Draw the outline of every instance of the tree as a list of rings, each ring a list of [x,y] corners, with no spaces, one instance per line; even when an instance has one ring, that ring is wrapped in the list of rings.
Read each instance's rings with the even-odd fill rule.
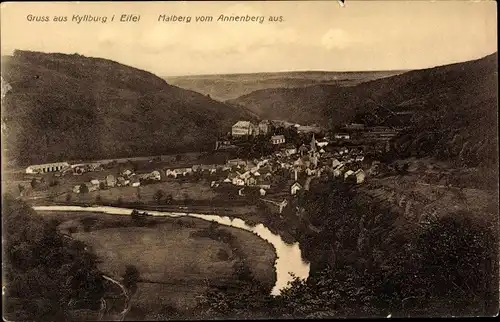
[[[134,209],[131,214],[131,218],[134,224],[135,224],[138,226],[144,226],[146,223],[146,219],[145,215]]]
[[[59,321],[68,320],[69,304],[70,300],[82,300],[86,303],[86,307],[91,308],[98,303],[104,292],[103,281],[102,277],[96,266],[95,257],[87,253],[82,249],[67,243],[65,238],[58,232],[54,224],[47,222],[28,205],[21,201],[4,195],[2,202],[2,225],[5,250],[2,257],[3,273],[3,282],[6,288],[5,304],[3,313],[6,320],[18,320],[21,316],[23,320],[38,321]]]
[[[159,205],[160,203],[163,198],[165,194],[163,191],[163,190],[160,189],[156,191],[153,197],[154,199],[155,200],[156,200]]]
[[[498,250],[498,235],[491,228],[491,224],[474,217],[470,213],[460,212],[439,219],[417,237],[411,252],[413,256],[409,259],[414,275],[418,276],[418,279],[411,278],[413,283],[406,282],[408,296],[413,296],[421,299],[418,306],[432,314],[441,314],[442,311],[434,313],[430,310],[439,310],[457,311],[461,314],[471,315],[489,315],[498,309],[498,262],[497,258]],[[446,303],[453,303],[451,307]]]
[[[30,183],[32,188],[35,189],[38,187],[38,182],[36,178],[34,178],[30,181],[32,182]]]
[[[101,190],[105,190],[107,187],[105,182],[101,181],[100,183],[99,181],[99,189]]]
[[[131,294],[135,293],[137,289],[137,284],[140,278],[140,274],[137,268],[133,265],[127,265],[126,268],[125,272],[123,276],[123,285],[128,289]]]
[[[80,187],[80,193],[88,193],[89,191],[89,189],[87,185],[85,184],[81,184]]]
[[[68,195],[67,193],[65,198],[67,202],[71,201],[72,197],[71,194],[68,193]]]
[[[169,205],[170,204],[173,202],[173,196],[170,194],[168,194],[165,199],[165,204]]]
[[[21,184],[18,185],[19,194],[22,195],[22,193],[23,193],[25,189],[23,185]]]

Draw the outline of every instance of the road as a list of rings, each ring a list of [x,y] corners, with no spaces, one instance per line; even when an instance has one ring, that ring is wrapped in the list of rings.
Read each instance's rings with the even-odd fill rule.
[[[118,286],[122,291],[122,293],[126,300],[125,299],[126,304],[123,310],[118,314],[119,318],[118,321],[123,321],[126,315],[127,315],[131,308],[131,298],[126,288],[119,282],[111,277],[104,274],[102,274],[102,277],[106,280]],[[104,317],[106,320],[110,320],[111,316],[105,316],[106,312],[105,312],[107,307],[106,302],[102,297],[101,299],[101,309],[99,315],[100,315],[100,319],[101,321]],[[63,237],[72,240],[76,240],[67,234],[63,234]],[[87,250],[87,248],[84,249]]]

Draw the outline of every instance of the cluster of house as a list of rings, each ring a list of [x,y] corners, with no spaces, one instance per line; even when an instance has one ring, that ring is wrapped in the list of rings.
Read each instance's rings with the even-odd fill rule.
[[[252,160],[235,159],[229,160],[225,164],[213,165],[194,165],[190,167],[186,167],[171,169],[165,169],[165,176],[176,178],[191,175],[196,173],[201,174],[205,173],[215,175],[217,180],[211,181],[211,187],[218,187],[222,185],[230,185],[238,187],[239,195],[244,195],[246,186],[258,189],[261,197],[266,196],[274,181],[273,177],[277,175],[285,175],[289,181],[293,182],[289,188],[289,194],[293,196],[301,190],[308,190],[312,179],[329,173],[347,180],[353,180],[359,184],[364,182],[366,175],[362,167],[364,159],[362,151],[343,147],[333,151],[324,151],[329,141],[318,141],[313,134],[311,144],[298,147],[286,144],[271,155]],[[282,209],[286,205],[282,202],[266,200],[274,203]]]
[[[121,187],[131,186],[132,187],[139,187],[141,184],[141,182],[148,181],[160,181],[162,177],[160,171],[155,170],[149,173],[135,174],[131,169],[125,169],[120,175],[116,176],[112,174],[107,175],[103,180],[93,179],[88,182],[83,183],[87,188],[88,191],[96,191],[104,188]],[[80,193],[82,189],[82,185],[76,185],[72,188],[74,193]]]
[[[273,129],[280,127],[295,127],[298,133],[320,133],[322,130],[322,128],[314,125],[312,126],[307,126],[289,122],[278,120],[263,120],[256,124],[255,124],[250,121],[238,121],[232,126],[231,133],[233,137],[241,137],[272,134]]]

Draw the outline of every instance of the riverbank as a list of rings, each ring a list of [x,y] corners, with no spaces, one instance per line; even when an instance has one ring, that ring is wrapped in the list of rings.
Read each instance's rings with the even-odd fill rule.
[[[272,245],[251,233],[235,228],[218,226],[217,231],[222,231],[233,237],[231,241],[221,241],[202,236],[198,233],[207,229],[212,224],[204,220],[193,218],[177,218],[161,217],[147,218],[147,222],[139,226],[128,216],[117,216],[100,213],[37,211],[46,219],[56,221],[60,230],[89,245],[91,251],[95,252],[100,260],[99,269],[114,278],[121,279],[128,265],[134,266],[140,275],[136,293],[132,297],[132,308],[126,319],[141,319],[143,314],[160,314],[167,308],[178,313],[187,312],[197,306],[197,297],[215,286],[231,287],[239,283],[235,269],[244,261],[252,275],[270,292],[276,281],[276,273],[274,267],[276,255]]]

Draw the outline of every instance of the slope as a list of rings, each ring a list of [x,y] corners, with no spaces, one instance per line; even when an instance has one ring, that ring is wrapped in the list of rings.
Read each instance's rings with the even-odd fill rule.
[[[223,101],[234,99],[257,90],[272,88],[291,88],[325,84],[331,84],[341,86],[353,86],[371,80],[391,76],[402,73],[402,71],[345,72],[307,71],[296,71],[294,72],[260,73],[242,74],[199,75],[164,77],[169,83],[179,87],[196,91],[210,96],[215,99]]]
[[[80,55],[52,54],[16,50],[15,55],[2,58],[2,77],[13,87],[5,96],[2,106],[2,123],[5,153],[9,159],[16,159],[19,164],[46,162],[71,159],[109,158],[121,156],[132,156],[164,153],[183,150],[196,150],[211,144],[219,132],[226,132],[235,120],[252,118],[252,114],[242,109],[218,102],[198,93],[172,86],[153,74],[104,59],[84,57]]]
[[[317,123],[332,127],[338,126],[351,121],[363,122],[373,125],[395,125],[408,127],[399,140],[400,153],[407,154],[439,155],[444,158],[461,156],[477,163],[484,157],[494,155],[497,148],[497,85],[498,81],[497,64],[497,53],[472,61],[407,72],[399,75],[367,82],[351,87],[342,87],[330,85],[317,85],[303,88],[259,90],[229,102],[247,107],[263,118],[281,119],[301,123]],[[399,116],[394,115],[399,112],[407,113],[406,120]],[[496,158],[488,157],[482,161],[494,163]]]

